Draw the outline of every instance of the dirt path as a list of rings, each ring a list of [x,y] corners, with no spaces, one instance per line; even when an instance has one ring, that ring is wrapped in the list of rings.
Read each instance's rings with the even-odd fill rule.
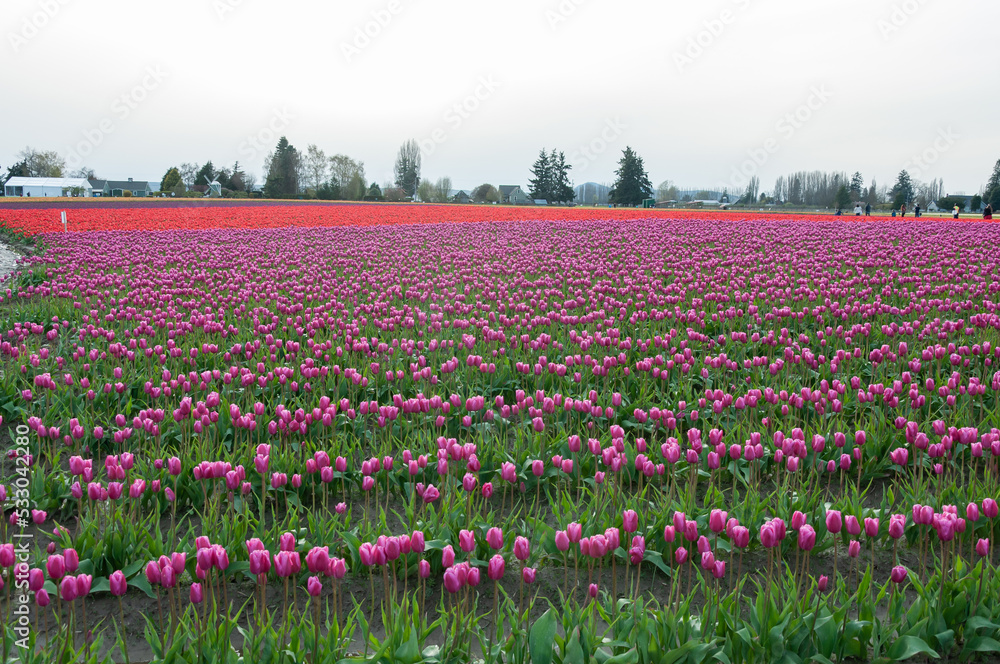
[[[14,272],[19,255],[6,244],[0,241],[0,284],[6,282],[10,274]]]

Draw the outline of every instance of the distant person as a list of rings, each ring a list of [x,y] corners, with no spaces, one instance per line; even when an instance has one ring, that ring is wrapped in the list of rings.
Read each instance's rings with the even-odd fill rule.
[[[870,203],[867,203],[865,207],[865,216],[871,216],[871,207]]]
[[[894,219],[897,216],[895,207],[894,209],[893,207],[891,211],[891,215]]]
[[[862,214],[862,208],[859,201],[856,205],[854,211],[855,216],[861,216]]]
[[[841,216],[842,214],[842,210],[838,207],[835,212],[835,216]]]
[[[988,203],[984,209],[983,214],[983,218],[986,220],[992,220],[993,210],[992,205]]]
[[[959,206],[956,204],[953,208],[953,219],[959,219],[959,215],[960,209],[959,211]]]
[[[905,218],[906,208],[906,206],[904,202],[901,206],[900,211],[900,216]]]
[[[917,204],[914,211],[915,215],[918,219],[921,215],[921,208],[919,204]]]

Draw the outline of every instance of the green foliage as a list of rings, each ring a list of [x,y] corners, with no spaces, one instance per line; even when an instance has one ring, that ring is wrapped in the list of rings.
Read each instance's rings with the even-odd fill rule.
[[[643,165],[643,160],[630,147],[626,147],[616,173],[616,180],[609,194],[609,198],[612,204],[623,206],[638,206],[644,199],[652,197],[653,189]]]
[[[182,178],[179,169],[175,167],[171,167],[165,174],[162,179],[160,185],[160,191],[174,191],[179,186],[183,186]]]
[[[288,198],[295,197],[299,191],[299,173],[301,158],[297,150],[288,141],[283,135],[279,140],[274,152],[269,155],[266,164],[266,177],[263,192],[264,198]]]

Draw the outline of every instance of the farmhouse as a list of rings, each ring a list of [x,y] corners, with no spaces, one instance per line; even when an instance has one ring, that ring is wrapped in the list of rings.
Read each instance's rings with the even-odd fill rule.
[[[12,177],[4,184],[4,196],[47,197],[80,196],[87,197],[91,196],[92,187],[86,179],[78,178],[51,178],[21,177]]]
[[[519,205],[530,205],[532,201],[518,185],[501,185],[499,188],[500,202],[505,203]]]
[[[130,191],[132,197],[144,197],[152,195],[153,191],[148,181],[135,181],[131,178],[125,181],[120,181],[96,179],[92,179],[89,181],[93,189],[93,196],[114,197],[118,197],[125,196],[124,191]]]

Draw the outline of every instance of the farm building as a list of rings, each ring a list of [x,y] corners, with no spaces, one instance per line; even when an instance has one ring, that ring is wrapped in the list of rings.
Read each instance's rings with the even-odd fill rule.
[[[25,177],[12,177],[4,185],[4,196],[47,197],[80,196],[89,197],[92,193],[92,187],[86,179],[80,178],[47,178]]]
[[[137,197],[144,197],[149,196],[153,193],[150,184],[146,181],[134,181],[131,177],[126,181],[120,181],[97,179],[91,179],[89,183],[93,186],[94,196],[113,197],[118,197],[125,196],[124,191],[131,191],[130,196]]]
[[[518,185],[502,185],[499,187],[500,201],[502,203],[521,205],[530,205],[532,201]]]

